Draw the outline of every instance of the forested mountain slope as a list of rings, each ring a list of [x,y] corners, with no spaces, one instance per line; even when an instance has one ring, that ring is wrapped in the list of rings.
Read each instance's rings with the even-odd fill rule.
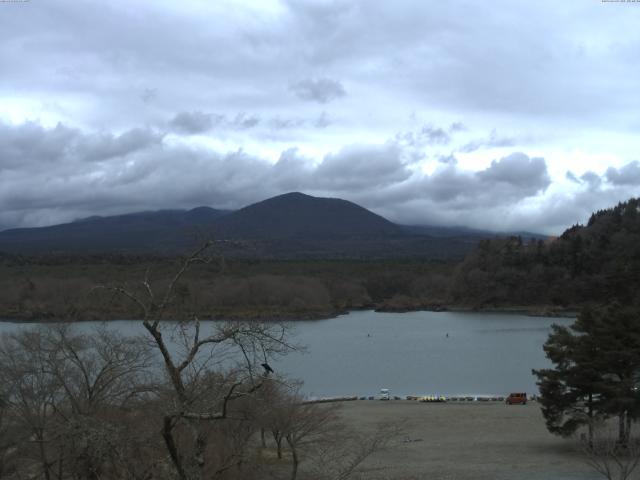
[[[539,240],[527,243],[518,237],[483,240],[458,268],[451,285],[451,302],[483,307],[513,305],[541,305],[574,306],[589,303],[600,303],[615,299],[627,303],[640,304],[640,199],[633,198],[612,208],[599,211],[593,214],[586,225],[576,225],[568,229],[558,238],[546,241]]]

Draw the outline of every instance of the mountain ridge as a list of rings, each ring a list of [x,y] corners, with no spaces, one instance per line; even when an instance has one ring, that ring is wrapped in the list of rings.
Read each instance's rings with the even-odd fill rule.
[[[68,223],[44,227],[9,229],[0,232],[0,251],[25,254],[60,253],[149,253],[172,254],[183,252],[207,238],[230,242],[225,244],[223,253],[233,256],[277,257],[367,257],[424,256],[441,258],[464,255],[479,239],[495,237],[496,233],[453,227],[405,226],[396,224],[352,202],[337,198],[316,197],[297,192],[291,192],[254,203],[235,211],[221,210],[203,206],[187,210],[170,209],[138,212],[112,216],[91,216]]]

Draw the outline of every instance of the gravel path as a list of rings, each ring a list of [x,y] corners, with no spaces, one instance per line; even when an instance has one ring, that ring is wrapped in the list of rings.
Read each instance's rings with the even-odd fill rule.
[[[371,478],[448,480],[588,480],[601,478],[583,462],[575,441],[562,439],[548,433],[538,404],[531,402],[525,406],[508,406],[500,402],[485,402],[432,404],[404,401],[356,401],[343,403],[342,415],[346,422],[357,430],[365,432],[373,429],[376,422],[406,422],[406,435],[390,450],[377,453],[367,461],[367,467],[380,468],[377,474],[371,474]]]

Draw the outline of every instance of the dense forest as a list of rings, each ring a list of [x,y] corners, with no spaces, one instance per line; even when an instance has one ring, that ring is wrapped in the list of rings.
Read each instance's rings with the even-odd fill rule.
[[[586,225],[574,225],[557,238],[544,240],[514,237],[483,240],[462,262],[414,257],[391,259],[299,259],[291,260],[231,258],[213,254],[212,262],[193,266],[176,291],[176,310],[166,312],[169,318],[185,311],[203,318],[248,318],[271,319],[322,318],[348,310],[368,308],[396,311],[427,309],[521,309],[540,314],[575,310],[586,304],[595,304],[617,299],[626,304],[640,304],[640,199],[631,199],[612,208],[595,212]],[[166,285],[180,260],[176,257],[110,254],[87,256],[0,256],[0,317],[29,320],[62,319],[78,320],[91,319],[136,318],[140,313],[128,300],[107,295],[98,286],[126,285],[130,288],[142,288],[144,279],[158,286]]]
[[[481,241],[476,250],[459,266],[451,285],[449,301],[483,307],[513,305],[549,305],[563,307],[575,307],[591,303],[603,303],[615,299],[627,304],[640,304],[640,199],[631,199],[612,208],[595,212],[586,225],[576,225],[566,230],[559,238],[546,241],[523,242],[519,237]]]

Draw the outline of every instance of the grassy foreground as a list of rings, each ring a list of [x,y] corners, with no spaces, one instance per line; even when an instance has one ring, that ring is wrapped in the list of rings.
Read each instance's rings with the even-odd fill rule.
[[[393,448],[375,453],[365,464],[371,469],[370,478],[450,480],[589,480],[598,478],[585,463],[575,439],[562,439],[547,433],[538,403],[531,402],[525,406],[508,406],[500,402],[448,403],[444,404],[424,403],[403,400],[399,401],[362,401],[344,402],[341,415],[346,423],[360,431],[373,430],[377,422],[405,422],[405,433]]]

